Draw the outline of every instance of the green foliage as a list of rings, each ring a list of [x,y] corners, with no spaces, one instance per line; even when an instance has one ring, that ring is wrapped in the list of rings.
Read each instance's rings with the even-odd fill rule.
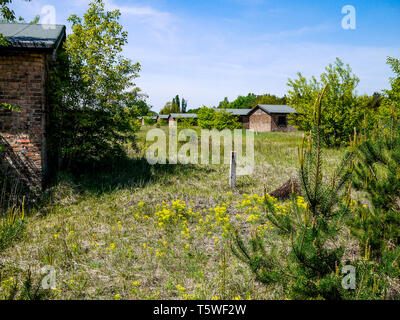
[[[375,131],[370,134],[366,133],[364,140],[360,145],[357,152],[358,156],[353,177],[353,185],[357,189],[365,192],[369,205],[363,205],[355,206],[353,218],[350,223],[352,233],[357,236],[362,246],[370,246],[374,257],[381,258],[387,247],[391,245],[400,246],[400,210],[399,206],[400,196],[400,125],[393,108],[393,115],[391,121],[387,126],[383,127],[380,124]]]
[[[9,8],[9,6],[12,2],[12,0],[0,0],[0,18],[2,21],[11,22],[15,22],[16,18],[15,13],[12,9]],[[29,1],[31,0],[26,0]]]
[[[185,118],[180,122],[178,122],[178,125],[183,128],[191,128],[197,125],[197,119],[195,118]]]
[[[394,106],[397,117],[400,117],[400,60],[392,57],[387,57],[387,63],[393,71],[394,76],[390,78],[391,89],[383,90],[384,98],[382,102],[381,117],[384,119],[391,117],[392,111],[392,107]]]
[[[344,295],[339,275],[339,269],[344,249],[338,242],[339,233],[342,228],[342,221],[349,213],[349,196],[343,197],[341,192],[348,184],[351,173],[351,165],[354,154],[354,146],[344,155],[343,159],[335,171],[330,183],[326,183],[322,178],[322,170],[323,160],[320,130],[321,122],[321,102],[325,89],[319,94],[314,107],[314,123],[310,137],[303,140],[303,144],[299,153],[299,180],[301,181],[304,199],[292,195],[292,204],[282,209],[277,203],[275,199],[265,193],[263,206],[264,216],[276,229],[277,233],[290,240],[290,250],[286,258],[286,266],[281,265],[276,268],[276,263],[273,262],[272,251],[265,250],[259,239],[251,241],[252,252],[248,249],[243,249],[243,242],[236,236],[236,251],[242,252],[242,258],[261,281],[267,284],[271,281],[286,281],[289,297],[296,299],[341,299]]]
[[[239,260],[248,265],[250,269],[255,275],[257,280],[265,284],[269,284],[280,280],[282,276],[281,266],[279,264],[275,254],[277,254],[275,245],[272,242],[272,249],[266,250],[266,244],[264,239],[257,233],[252,234],[248,244],[245,243],[238,233],[238,231],[235,231],[235,236],[233,237],[234,245],[231,245],[232,252]]]
[[[22,237],[26,226],[26,223],[24,219],[24,205],[22,205],[22,209],[20,211],[17,207],[10,208],[6,214],[0,218],[0,252],[7,248]]]
[[[203,108],[200,108],[197,114],[198,118],[198,124],[200,128],[205,129],[210,129],[214,128],[214,124],[216,113],[215,109],[209,108],[205,106],[201,107]]]
[[[233,130],[234,129],[238,129],[242,127],[242,124],[238,120],[237,116],[232,115],[232,114],[225,110],[218,111],[214,109],[204,106],[200,108],[197,114],[198,116],[198,124],[200,128],[207,129],[216,129],[220,131],[227,129]]]
[[[258,95],[257,97],[253,106],[253,107],[259,104],[276,105],[286,105],[286,96],[282,97],[283,98],[278,97],[275,95],[268,94]]]
[[[314,121],[313,117],[314,111],[312,103],[317,97],[320,90],[328,84],[329,85],[323,98],[324,111],[321,120],[321,138],[323,143],[328,146],[338,146],[348,142],[354,131],[354,127],[359,128],[364,117],[370,113],[367,107],[369,102],[362,98],[357,97],[355,90],[360,80],[353,74],[349,65],[345,65],[340,59],[336,59],[335,63],[329,65],[321,75],[319,81],[313,76],[309,81],[298,72],[298,79],[289,79],[288,104],[294,107],[297,111],[297,115],[291,115],[290,118],[299,129],[307,131],[311,130]]]
[[[14,11],[13,10],[9,8],[9,6],[12,2],[12,0],[0,0],[0,22],[16,23],[19,22],[25,23],[25,18],[24,20],[21,16],[17,19]],[[40,19],[40,15],[36,15],[34,19],[30,23],[32,24],[36,24]],[[0,33],[0,45],[4,45],[4,41],[4,37],[2,38]],[[32,1],[30,0],[23,0],[26,1]],[[7,44],[6,40],[5,44]]]
[[[121,144],[129,141],[134,144],[135,134],[139,127],[139,123],[136,119],[142,113],[146,111],[140,91],[133,83],[133,79],[137,77],[140,70],[140,65],[124,58],[121,54],[123,47],[127,42],[127,33],[123,31],[118,21],[120,14],[119,10],[105,12],[103,0],[94,0],[89,4],[89,8],[82,18],[72,15],[69,19],[72,24],[72,33],[68,37],[65,44],[65,52],[60,50],[56,68],[50,72],[47,91],[49,103],[52,107],[51,114],[53,124],[49,144],[52,150],[58,150],[61,146],[63,163],[70,167],[73,162],[88,163],[104,159],[109,159],[122,154],[123,150]]]
[[[215,113],[214,124],[214,128],[215,128],[220,131],[227,129],[233,130],[234,129],[238,129],[242,127],[241,123],[238,121],[238,117],[233,115],[230,113],[224,110],[220,110]]]
[[[219,104],[218,108],[222,108],[222,109],[226,108],[233,109],[251,109],[254,104],[256,99],[256,95],[252,93],[250,93],[246,96],[241,96],[239,95],[234,101],[230,103],[227,97],[221,102]]]
[[[180,99],[179,95],[176,95],[176,97],[172,99],[172,101],[166,103],[166,104],[162,110],[161,109],[160,114],[164,115],[168,115],[172,113],[186,113],[187,107],[187,100],[183,99],[185,98]]]
[[[0,300],[43,300],[51,298],[51,293],[49,289],[42,289],[42,281],[45,276],[44,274],[40,279],[36,280],[32,278],[32,274],[30,270],[29,270],[24,277],[22,283],[18,281],[18,279],[11,277],[7,279],[3,279],[3,275],[0,271]]]
[[[260,104],[282,105],[286,105],[286,97],[280,98],[275,95],[267,94],[257,95],[250,93],[246,96],[238,96],[233,102],[229,102],[228,98],[226,97],[219,103],[218,108],[223,109],[251,109],[257,105]]]
[[[172,113],[181,113],[181,111],[180,106],[172,102],[167,102],[164,107],[160,112],[161,115],[168,115]]]
[[[146,116],[145,118],[144,116],[144,121],[145,125],[149,125],[147,126],[154,125],[156,122],[156,120],[152,118],[154,117],[149,116]]]

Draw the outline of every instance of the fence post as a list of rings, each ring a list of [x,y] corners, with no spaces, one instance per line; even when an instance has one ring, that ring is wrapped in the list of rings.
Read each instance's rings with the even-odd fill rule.
[[[236,151],[232,151],[231,155],[230,166],[230,175],[229,179],[230,187],[232,188],[236,187]]]

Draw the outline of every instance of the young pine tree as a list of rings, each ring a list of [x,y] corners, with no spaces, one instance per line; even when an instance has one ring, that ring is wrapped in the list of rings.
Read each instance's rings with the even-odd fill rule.
[[[265,193],[263,208],[265,217],[275,228],[279,234],[284,236],[289,242],[290,246],[288,255],[284,258],[275,256],[276,246],[270,246],[273,250],[265,248],[264,241],[259,235],[255,234],[250,241],[250,245],[246,245],[237,232],[232,247],[234,254],[249,265],[259,281],[268,284],[275,281],[285,282],[288,294],[293,299],[341,299],[344,295],[339,274],[340,266],[344,248],[338,244],[338,238],[342,225],[343,219],[350,213],[349,206],[350,202],[349,185],[355,148],[355,137],[329,183],[323,180],[323,158],[321,146],[321,102],[325,89],[320,92],[314,106],[314,122],[309,139],[304,139],[299,154],[299,179],[302,185],[304,199],[293,194],[291,205],[282,210],[275,200]],[[347,195],[343,194],[343,190],[347,190]],[[287,263],[277,263],[283,260]]]
[[[362,247],[370,246],[372,255],[375,258],[380,259],[389,246],[394,247],[400,245],[400,124],[393,109],[391,118],[388,124],[384,125],[380,124],[376,130],[370,134],[366,133],[358,149],[358,156],[353,177],[353,186],[357,189],[365,192],[369,205],[358,206],[356,210],[356,214],[350,221],[350,227],[352,232],[360,241]]]

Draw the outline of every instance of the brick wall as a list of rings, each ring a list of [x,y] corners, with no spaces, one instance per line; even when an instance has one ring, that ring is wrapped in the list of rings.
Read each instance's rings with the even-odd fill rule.
[[[249,117],[249,129],[254,131],[257,132],[270,132],[271,130],[271,120],[272,122],[271,116],[262,110],[258,108],[257,110],[252,113]]]
[[[0,132],[1,144],[6,146],[5,157],[4,164],[27,182],[30,186],[37,187],[42,187],[46,173],[46,168],[45,121],[46,117],[45,112],[45,86],[47,55],[37,53],[0,53],[0,102],[5,102],[20,108],[21,112],[0,111]]]
[[[266,112],[259,108],[249,116],[249,129],[258,132],[277,132],[275,131],[284,132],[295,131],[296,129],[292,127],[287,124],[287,114],[274,114],[270,115]],[[279,125],[279,117],[286,117],[286,125]]]

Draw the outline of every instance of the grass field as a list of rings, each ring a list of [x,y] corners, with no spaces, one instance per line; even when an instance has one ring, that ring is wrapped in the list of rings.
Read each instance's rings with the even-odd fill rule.
[[[13,278],[13,282],[22,282],[29,269],[37,283],[40,279],[40,269],[45,266],[53,266],[56,272],[56,288],[51,293],[51,298],[62,299],[286,299],[278,286],[268,288],[256,282],[248,269],[234,257],[228,245],[227,225],[250,231],[252,227],[249,223],[248,214],[235,206],[252,194],[262,194],[264,185],[267,191],[272,191],[297,173],[298,158],[297,150],[302,138],[302,132],[289,133],[264,133],[255,136],[255,152],[256,166],[253,175],[238,177],[237,189],[230,190],[228,176],[229,165],[162,165],[150,166],[142,156],[130,151],[129,159],[121,160],[110,169],[86,173],[79,176],[61,174],[57,185],[48,191],[46,203],[27,216],[27,228],[22,240],[0,253],[0,271],[3,279]],[[325,150],[327,176],[344,153],[342,149]],[[143,148],[147,127],[138,134],[138,145]]]

